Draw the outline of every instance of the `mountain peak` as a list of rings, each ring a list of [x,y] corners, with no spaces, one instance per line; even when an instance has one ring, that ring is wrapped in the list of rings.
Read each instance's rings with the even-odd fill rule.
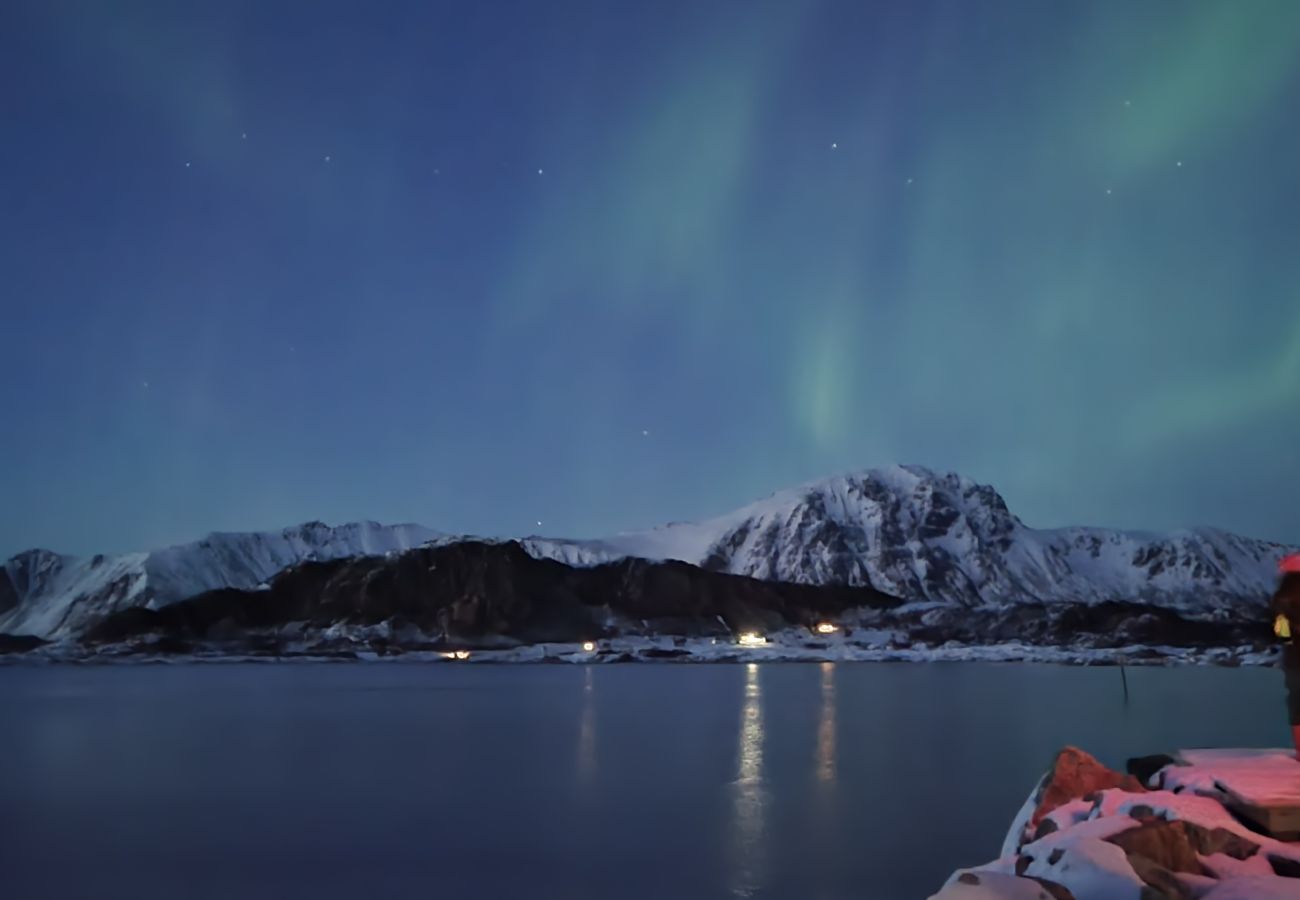
[[[1236,606],[1261,604],[1272,590],[1276,560],[1287,548],[1208,528],[1162,535],[1091,528],[1031,529],[1015,516],[994,487],[920,465],[896,465],[841,474],[781,491],[722,516],[586,541],[527,538],[517,542],[531,555],[585,567],[625,557],[682,561],[711,570],[781,582],[870,588],[905,600],[984,607],[1014,604],[1141,602],[1201,614]],[[458,539],[415,524],[385,526],[368,520],[333,526],[315,520],[272,532],[215,532],[199,540],[146,553],[77,559],[42,550],[27,551],[6,562],[0,582],[0,631],[60,637],[76,635],[99,617],[134,605],[162,606],[217,587],[254,588],[301,561],[390,554]]]
[[[623,555],[676,559],[713,569],[775,581],[869,587],[904,598],[969,606],[1083,601],[1139,600],[1182,609],[1205,610],[1261,601],[1271,590],[1273,560],[1284,548],[1210,528],[1164,535],[1081,527],[1039,530],[1026,527],[994,488],[953,473],[916,465],[896,465],[841,474],[775,493],[728,514],[700,522],[671,525],[594,542],[533,542],[531,552],[581,565]]]

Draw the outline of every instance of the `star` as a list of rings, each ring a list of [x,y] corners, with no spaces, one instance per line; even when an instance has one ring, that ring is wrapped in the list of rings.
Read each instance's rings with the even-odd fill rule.
[[[834,142],[831,145],[831,149],[836,149],[838,148],[838,144]]]
[[[1112,189],[1108,188],[1104,190],[1107,195],[1112,195]]]
[[[1126,99],[1124,102],[1124,105],[1126,108],[1131,107],[1131,100]]]
[[[912,178],[907,178],[906,180],[906,184],[909,185],[913,184],[914,179]]]
[[[188,161],[184,164],[186,168],[190,168],[191,166],[191,162]]]
[[[435,176],[440,174],[440,169],[436,168],[432,171]]]
[[[324,158],[324,162],[328,163],[329,162],[331,161],[331,156],[329,155],[325,155]]]
[[[1176,167],[1182,167],[1184,163],[1180,160],[1176,162]]]
[[[543,174],[543,169],[539,168],[537,171],[538,176]]]
[[[151,386],[148,380],[143,380],[142,383],[143,388],[147,389]]]
[[[542,525],[542,521],[537,519],[536,524],[539,527],[543,526]]]
[[[242,132],[244,133],[241,133],[241,139],[246,141],[248,136],[246,132]]]
[[[649,430],[644,430],[643,428],[642,432],[641,432],[643,436],[648,436],[649,434]]]

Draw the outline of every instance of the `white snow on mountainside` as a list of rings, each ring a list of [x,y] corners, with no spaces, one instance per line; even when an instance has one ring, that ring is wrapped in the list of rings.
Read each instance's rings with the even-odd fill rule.
[[[727,515],[701,523],[675,524],[600,541],[580,542],[531,539],[524,542],[530,553],[582,566],[626,555],[680,560],[713,569],[765,579],[816,584],[868,585],[901,598],[973,605],[1015,602],[1059,602],[1141,601],[1201,613],[1248,604],[1261,604],[1275,588],[1276,562],[1288,548],[1211,529],[1155,534],[1091,528],[1031,529],[1010,513],[997,491],[954,474],[940,474],[917,466],[897,466],[827,479],[776,494]]]
[[[1287,547],[1207,529],[1161,535],[1090,528],[1035,530],[1018,521],[992,487],[914,466],[897,466],[831,478],[777,493],[727,515],[698,523],[678,523],[601,540],[527,538],[521,542],[531,555],[585,567],[627,556],[679,560],[712,569],[765,579],[814,584],[867,585],[910,601],[929,601],[970,606],[1021,603],[1136,601],[1172,607],[1194,615],[1261,606],[1274,589],[1276,563]],[[77,559],[35,549],[9,559],[0,578],[0,632],[70,637],[103,615],[135,605],[160,606],[218,587],[254,588],[298,561],[387,553],[459,539],[415,525],[384,526],[367,522],[334,527],[313,523],[271,533],[215,534],[203,540],[147,553]]]
[[[311,559],[326,559],[397,552],[445,539],[440,533],[417,525],[384,526],[369,521],[332,527],[317,522],[265,533],[216,533],[195,542],[144,553],[79,558],[63,556],[43,550],[27,551],[6,561],[3,571],[9,584],[0,583],[0,632],[50,637],[75,634],[98,617],[132,606],[159,606],[221,587],[254,588],[289,566]]]

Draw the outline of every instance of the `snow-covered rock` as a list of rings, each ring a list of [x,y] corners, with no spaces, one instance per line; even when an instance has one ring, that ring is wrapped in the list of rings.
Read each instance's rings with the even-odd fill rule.
[[[443,535],[418,525],[383,526],[369,521],[332,527],[315,521],[271,533],[214,533],[200,540],[151,552],[81,558],[64,556],[44,550],[31,550],[9,559],[0,572],[0,597],[10,594],[11,603],[0,606],[0,633],[29,634],[55,638],[74,635],[92,622],[108,614],[134,605],[155,608],[219,587],[255,588],[282,570],[303,561],[393,553],[445,539]]]
[[[997,872],[964,870],[956,872],[940,892],[932,896],[929,900],[1051,900],[1051,896],[1042,884],[1032,879]]]
[[[1250,790],[1293,791],[1300,782],[1300,763],[1286,750],[1185,752],[1181,757],[1191,764],[1169,764],[1152,779],[1161,789],[1145,791],[1114,771],[1104,776],[1104,768],[1077,749],[1066,748],[1032,793],[1012,828],[998,860],[956,873],[938,897],[968,896],[948,891],[962,874],[970,872],[993,887],[1012,875],[1040,879],[1063,887],[1077,900],[1180,898],[1300,898],[1300,878],[1284,877],[1300,870],[1300,845],[1283,842],[1246,828],[1223,804],[1224,794],[1217,785],[1227,781]],[[1092,788],[1097,782],[1127,783],[1125,787]],[[1013,893],[988,893],[969,896],[1020,896]],[[1070,789],[1050,796],[1050,786]],[[1069,771],[1076,769],[1087,776],[1079,779]],[[1037,818],[1039,827],[1028,827]]]
[[[1029,863],[1021,867],[1024,874],[1050,880],[1063,886],[1078,900],[1101,898],[1108,900],[1147,900],[1144,890],[1146,884],[1137,873],[1124,850],[1109,839],[1138,824],[1134,821],[1122,819],[1089,820],[1068,830],[1051,834],[1022,848],[1021,855]]]
[[[1300,900],[1300,879],[1282,878],[1272,875],[1261,875],[1237,878],[1219,883],[1201,896],[1200,900]]]
[[[1025,845],[1046,834],[1054,833],[1087,817],[1092,804],[1086,799],[1106,790],[1122,786],[1134,791],[1141,791],[1141,785],[1135,778],[1110,770],[1090,755],[1075,747],[1066,747],[1059,752],[1046,773],[1029,796],[1004,839],[1001,854],[1004,859],[1018,854]]]

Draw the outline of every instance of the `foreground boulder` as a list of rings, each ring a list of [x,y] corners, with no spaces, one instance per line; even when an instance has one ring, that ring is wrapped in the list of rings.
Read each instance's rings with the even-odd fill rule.
[[[1059,752],[1041,786],[1038,802],[1029,824],[1036,826],[1044,816],[1070,801],[1087,798],[1105,789],[1120,788],[1136,792],[1144,790],[1136,778],[1111,770],[1087,753],[1075,747],[1066,747]]]
[[[1139,793],[1144,789],[1136,778],[1109,769],[1089,754],[1075,747],[1064,747],[1057,755],[1016,818],[1003,845],[1002,856],[1015,854],[1026,842],[1059,830],[1063,823],[1052,814],[1064,808],[1067,814],[1081,805],[1086,808],[1088,801],[1100,791],[1113,788],[1120,788]]]

